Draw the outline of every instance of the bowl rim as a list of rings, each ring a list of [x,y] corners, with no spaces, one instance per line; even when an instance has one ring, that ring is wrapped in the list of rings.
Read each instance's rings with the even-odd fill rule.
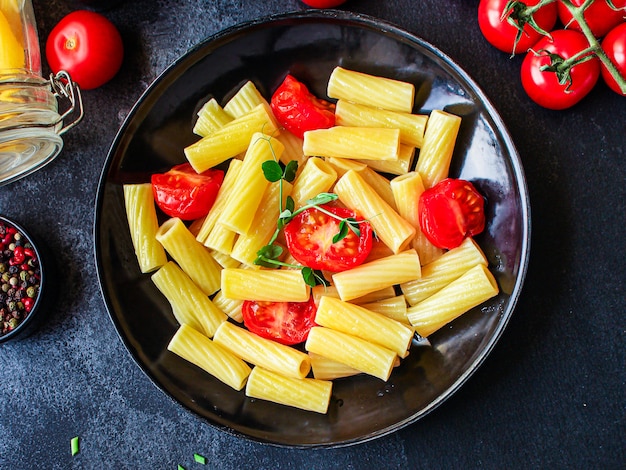
[[[424,39],[390,22],[364,14],[340,10],[314,10],[310,9],[270,15],[232,25],[207,37],[183,53],[160,73],[156,77],[138,98],[124,120],[112,142],[100,176],[95,204],[93,233],[94,239],[94,253],[100,290],[107,311],[118,336],[133,360],[153,384],[177,405],[197,416],[210,425],[231,435],[249,440],[279,447],[308,449],[313,448],[339,448],[367,442],[393,433],[418,421],[433,411],[458,391],[483,363],[492,351],[502,335],[515,309],[522,291],[528,268],[530,256],[531,229],[530,198],[526,179],[519,153],[502,118],[476,81],[460,66],[446,54]],[[474,361],[447,389],[420,411],[395,424],[361,437],[328,443],[310,443],[298,444],[278,442],[251,435],[198,414],[195,410],[178,400],[159,384],[153,374],[130,349],[129,339],[122,334],[111,310],[111,300],[105,288],[101,262],[99,223],[105,197],[103,188],[119,147],[147,99],[160,88],[167,89],[170,76],[187,61],[192,65],[200,59],[196,55],[213,42],[236,35],[248,29],[282,21],[298,21],[335,20],[348,23],[352,26],[370,28],[383,33],[389,33],[410,43],[415,47],[420,47],[445,63],[479,98],[496,127],[501,130],[502,145],[510,154],[511,172],[517,183],[521,216],[524,222],[521,228],[521,241],[518,274],[510,293],[506,308],[507,314],[503,314],[491,336]]]

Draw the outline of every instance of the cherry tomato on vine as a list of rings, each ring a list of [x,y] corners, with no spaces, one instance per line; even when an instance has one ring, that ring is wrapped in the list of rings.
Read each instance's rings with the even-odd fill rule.
[[[288,74],[271,98],[271,107],[279,123],[286,129],[297,136],[302,138],[305,131],[332,127],[335,123],[334,104],[313,95],[305,85],[292,76]]]
[[[448,178],[441,181],[432,187],[424,191],[420,197],[418,205],[420,228],[429,241],[439,248],[451,249],[460,245],[466,237],[476,235],[484,231],[485,223],[484,199],[471,182],[462,179]]]
[[[330,8],[338,6],[346,2],[346,0],[302,0],[305,4],[311,7],[316,8]]]
[[[616,66],[622,76],[626,79],[626,23],[622,23],[610,31],[603,40],[601,46],[609,58]],[[622,96],[626,96],[626,93],[621,90],[617,82],[606,67],[602,64],[601,69],[601,73],[604,80],[611,89]]]
[[[372,230],[369,222],[361,220],[358,224],[359,236],[348,228],[346,236],[337,242],[333,242],[333,238],[340,232],[340,220],[333,217],[315,208],[310,208],[295,216],[283,229],[288,250],[295,259],[302,264],[315,270],[326,270],[334,272],[340,272],[362,264],[369,254],[372,247]],[[349,209],[322,205],[323,209],[342,219],[353,218],[358,221],[355,212]]]
[[[624,11],[618,11],[611,8],[606,0],[597,0],[590,3],[583,13],[585,21],[596,38],[604,37],[613,27],[624,21]],[[573,18],[572,14],[562,0],[558,0],[558,15],[561,22],[568,29],[573,29],[577,31],[581,31],[580,25]],[[612,0],[613,4],[616,8],[624,8],[626,5],[626,0]],[[576,7],[580,7],[587,0],[568,0]]]
[[[270,339],[285,345],[292,345],[301,343],[307,339],[310,329],[316,325],[314,321],[317,309],[312,297],[306,302],[288,302],[244,301],[242,305],[243,324],[252,332],[264,338]]]
[[[188,162],[175,166],[165,173],[152,175],[151,182],[155,201],[158,207],[166,214],[171,217],[177,217],[183,220],[192,220],[200,218],[206,215],[212,206],[223,181],[224,175],[223,170],[211,169],[199,174],[195,171]]]
[[[570,83],[560,83],[556,73],[552,71],[542,71],[542,67],[552,64],[550,54],[557,54],[565,60],[588,48],[589,43],[583,34],[572,30],[556,30],[551,32],[552,39],[546,37],[540,40],[526,56],[521,64],[521,80],[523,88],[533,101],[543,107],[555,110],[560,110],[568,108],[574,105],[584,98],[596,84],[600,74],[600,67],[599,60],[595,57],[573,66],[570,71]]]
[[[68,72],[73,80],[83,89],[87,90],[99,87],[114,77],[121,67],[124,51],[122,39],[118,30],[108,19],[101,14],[85,10],[78,10],[70,13],[66,16],[52,29],[46,43],[46,57],[52,72],[57,73],[60,69]]]
[[[516,46],[515,42],[518,31],[516,27],[508,23],[507,19],[502,19],[502,15],[508,3],[508,0],[481,0],[478,6],[478,22],[482,33],[489,43],[501,50],[508,53],[516,53],[525,52],[537,42],[543,36],[528,24],[524,26],[522,34]],[[557,11],[556,4],[551,3],[539,9],[533,16],[538,25],[543,29],[548,32],[554,27],[557,17]],[[525,3],[529,6],[534,6],[541,0],[527,0]]]

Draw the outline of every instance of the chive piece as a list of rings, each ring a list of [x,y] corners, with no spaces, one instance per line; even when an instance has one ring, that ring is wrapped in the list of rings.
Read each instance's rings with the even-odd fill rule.
[[[178,464],[177,466],[177,470],[185,470],[185,469],[182,465]]]
[[[194,453],[194,458],[195,462],[199,463],[203,465],[206,465],[206,458],[200,454]]]
[[[71,438],[71,455],[74,456],[79,453],[79,438],[78,436]]]

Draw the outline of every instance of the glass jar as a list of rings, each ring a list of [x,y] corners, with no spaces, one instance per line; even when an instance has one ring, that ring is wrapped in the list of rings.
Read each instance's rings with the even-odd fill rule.
[[[63,148],[62,134],[81,120],[83,111],[79,89],[66,72],[61,72],[46,79],[42,78],[41,56],[37,29],[31,0],[0,0],[0,186],[24,177],[53,160]]]

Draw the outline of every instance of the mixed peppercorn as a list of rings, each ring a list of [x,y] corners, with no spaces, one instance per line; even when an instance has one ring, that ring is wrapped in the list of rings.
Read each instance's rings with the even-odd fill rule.
[[[40,287],[40,274],[39,261],[33,246],[25,236],[14,227],[0,220],[0,336],[8,333],[17,327],[28,315],[34,306]]]

